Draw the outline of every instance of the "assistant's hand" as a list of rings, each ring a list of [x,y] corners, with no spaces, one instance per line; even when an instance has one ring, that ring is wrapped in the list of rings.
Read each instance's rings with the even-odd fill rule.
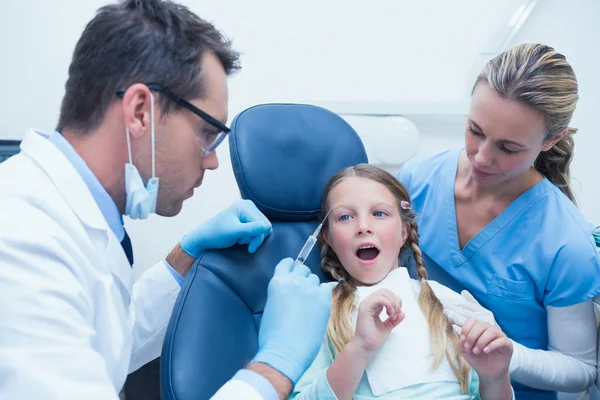
[[[295,384],[302,375],[308,368],[316,356],[325,336],[325,332],[331,309],[331,286],[320,284],[319,279],[316,275],[312,274],[309,268],[301,264],[295,264],[291,258],[285,258],[277,266],[268,287],[268,295],[260,327],[258,352],[252,362],[259,362],[264,363],[279,371],[287,377]]]
[[[192,257],[197,258],[202,251],[209,249],[217,249],[226,248],[238,244],[249,244],[248,251],[253,254],[272,230],[272,226],[270,222],[250,200],[240,200],[214,217],[197,227],[182,238],[180,245],[183,250]]]
[[[444,313],[447,317],[458,333],[468,318],[473,318],[484,322],[494,326],[499,326],[495,320],[493,313],[485,308],[472,296],[470,292],[463,290],[461,293],[462,301],[454,301],[454,298],[445,299],[441,299],[444,309]],[[456,296],[460,300],[460,297]]]

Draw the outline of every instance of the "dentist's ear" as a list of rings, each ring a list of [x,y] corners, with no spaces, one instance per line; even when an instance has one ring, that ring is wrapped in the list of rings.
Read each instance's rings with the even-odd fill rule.
[[[151,109],[154,97],[149,88],[145,85],[140,83],[136,83],[127,88],[122,101],[122,108],[125,124],[132,138],[137,139],[141,138],[146,134],[150,134],[151,125],[152,121],[151,116]]]

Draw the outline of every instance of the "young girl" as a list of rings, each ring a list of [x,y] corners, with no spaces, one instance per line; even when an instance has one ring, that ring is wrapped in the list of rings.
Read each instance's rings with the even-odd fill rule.
[[[337,282],[333,291],[333,307],[324,344],[311,366],[295,386],[291,398],[302,399],[433,399],[511,399],[513,395],[508,370],[512,352],[512,344],[498,327],[471,319],[465,323],[459,337],[445,315],[439,297],[445,297],[444,301],[465,301],[460,295],[427,279],[427,274],[418,245],[418,231],[407,191],[396,178],[382,169],[362,164],[341,171],[330,180],[325,191],[321,215],[329,215],[320,235],[321,265]],[[412,248],[419,277],[418,281],[409,278],[407,269],[398,264],[401,248]]]

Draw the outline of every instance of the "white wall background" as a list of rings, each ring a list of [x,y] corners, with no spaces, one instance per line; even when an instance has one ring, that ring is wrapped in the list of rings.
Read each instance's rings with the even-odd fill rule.
[[[430,107],[437,110],[465,110],[473,74],[481,65],[481,53],[499,28],[505,26],[523,0],[373,0],[369,2],[354,0],[307,0],[300,2],[273,0],[182,0],[186,5],[225,32],[242,53],[243,70],[230,80],[230,117],[247,107],[262,102],[359,102],[372,105],[391,103],[419,108],[422,115]],[[71,54],[80,32],[104,0],[0,0],[0,75],[2,82],[0,138],[20,138],[29,126],[50,132],[56,123]],[[600,108],[600,51],[600,0],[541,0],[531,18],[513,42],[538,41],[549,43],[568,56],[576,71],[581,85],[581,102],[572,125],[579,128],[573,173],[580,183],[579,199],[584,215],[600,225],[600,208],[596,207],[600,188],[595,175],[593,158],[600,148],[600,136],[595,118]],[[203,185],[187,203],[179,216],[169,219],[154,216],[148,221],[125,221],[134,244],[136,275],[152,264],[161,260],[185,232],[210,217],[239,197],[229,161],[228,147],[226,143],[218,150],[222,167],[207,175]],[[429,153],[461,145],[463,133],[460,128],[461,115],[450,115],[427,124],[427,114],[423,118],[419,153]]]
[[[524,0],[370,0],[305,0],[301,2],[274,0],[181,0],[190,8],[225,32],[242,53],[243,70],[230,80],[230,118],[245,108],[258,103],[283,101],[349,105],[355,109],[391,109],[402,115],[411,114],[421,133],[418,154],[427,154],[462,145],[462,126],[472,80],[488,56],[481,56],[497,38],[496,32],[503,29]],[[2,94],[0,98],[0,139],[20,139],[28,127],[51,131],[56,123],[72,51],[83,27],[105,0],[0,0],[0,71]],[[540,0],[527,22],[510,45],[526,42],[543,42],[564,53],[573,65],[580,83],[580,103],[571,126],[581,129],[576,138],[576,155],[572,168],[580,208],[589,220],[600,225],[600,187],[594,161],[600,150],[600,127],[596,120],[600,107],[600,0]],[[179,216],[169,219],[153,216],[147,221],[125,221],[132,238],[136,259],[134,270],[137,276],[151,265],[161,260],[185,232],[212,216],[239,197],[229,160],[228,145],[219,148],[221,167],[205,177],[204,184],[187,203]]]
[[[540,2],[539,6],[532,14],[530,20],[515,38],[514,43],[533,42],[547,43],[565,55],[574,68],[579,84],[580,99],[571,126],[580,129],[575,138],[575,156],[572,164],[573,184],[580,208],[586,217],[596,225],[600,225],[600,180],[596,170],[596,161],[600,153],[600,125],[597,120],[600,110],[600,0],[578,0],[574,1],[548,0]]]

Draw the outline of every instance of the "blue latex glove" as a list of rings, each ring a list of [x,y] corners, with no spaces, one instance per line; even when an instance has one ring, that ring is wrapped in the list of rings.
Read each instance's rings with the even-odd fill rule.
[[[206,249],[218,249],[230,247],[236,244],[249,244],[248,251],[253,254],[272,230],[272,226],[270,222],[250,200],[240,200],[231,206],[185,235],[180,242],[181,248],[192,257],[197,258]]]
[[[331,309],[331,285],[320,284],[318,276],[310,273],[310,269],[302,264],[294,264],[294,260],[290,258],[285,258],[277,266],[268,287],[268,295],[259,332],[259,347],[258,352],[252,362],[259,362],[264,363],[277,370],[287,377],[295,384],[311,364],[317,354],[325,336],[325,332]]]

